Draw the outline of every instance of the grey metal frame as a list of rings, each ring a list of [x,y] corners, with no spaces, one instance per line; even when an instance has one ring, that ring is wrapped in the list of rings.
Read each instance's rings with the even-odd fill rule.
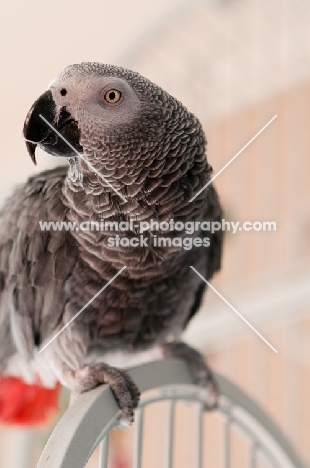
[[[108,386],[102,386],[84,394],[68,409],[54,430],[40,458],[37,468],[83,468],[96,447],[101,443],[101,452],[99,468],[107,468],[110,430],[117,425],[120,411]],[[136,435],[133,468],[141,468],[143,437],[144,407],[156,401],[169,401],[168,442],[165,468],[171,468],[173,464],[173,440],[174,436],[173,425],[175,413],[175,403],[179,400],[187,400],[197,402],[199,409],[197,420],[197,455],[193,467],[202,468],[203,418],[203,407],[207,396],[205,390],[194,385],[186,363],[173,359],[148,363],[131,369],[128,371],[141,390],[142,398],[136,413]],[[251,463],[249,468],[256,468],[257,459],[263,457],[269,466],[276,468],[305,468],[282,433],[264,412],[243,392],[224,377],[217,375],[221,390],[221,397],[218,411],[225,420],[225,434],[223,452],[223,468],[230,468],[230,427],[235,426],[251,441]],[[155,394],[149,397],[142,394],[149,390],[156,390]]]

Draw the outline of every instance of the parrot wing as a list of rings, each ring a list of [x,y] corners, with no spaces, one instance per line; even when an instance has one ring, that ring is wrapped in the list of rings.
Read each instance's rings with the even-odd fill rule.
[[[222,250],[223,242],[223,231],[221,229],[209,234],[210,242],[210,246],[204,251],[205,255],[205,261],[204,270],[199,272],[208,282],[218,270],[219,271],[221,267]],[[221,222],[222,218],[222,213],[217,194],[213,186],[211,184],[206,193],[206,208],[204,211],[203,221]],[[202,302],[203,295],[207,287],[207,285],[203,280],[196,291],[194,302],[192,306],[187,320],[185,323],[184,327],[185,329],[189,322],[198,311]]]
[[[32,424],[43,422],[50,410],[56,408],[59,383],[53,388],[44,388],[39,375],[33,375],[33,381],[24,382],[24,377],[18,376],[19,370],[14,365],[14,356],[21,355],[26,363],[31,361],[35,350],[59,323],[66,303],[65,282],[72,270],[77,254],[71,251],[76,248],[70,232],[63,230],[40,230],[39,221],[49,221],[60,222],[65,220],[66,208],[62,202],[62,188],[67,171],[67,167],[59,167],[30,178],[28,182],[15,191],[0,213],[0,326],[0,421],[5,423]],[[33,401],[37,401],[36,408]]]

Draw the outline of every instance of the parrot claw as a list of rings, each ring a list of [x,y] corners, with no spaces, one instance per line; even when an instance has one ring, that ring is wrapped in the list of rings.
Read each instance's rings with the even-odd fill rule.
[[[126,371],[108,365],[103,363],[88,366],[76,373],[77,381],[72,392],[72,398],[75,399],[78,395],[94,388],[101,384],[108,384],[120,408],[121,412],[117,428],[121,429],[127,427],[133,423],[134,419],[134,411],[138,406],[140,395],[140,391],[130,376]]]
[[[168,343],[163,345],[164,357],[173,357],[183,359],[187,364],[193,377],[194,383],[206,389],[207,393],[206,398],[206,402],[204,408],[207,412],[216,409],[218,406],[218,402],[220,394],[219,388],[211,370],[207,365],[202,355],[196,350],[181,341]]]
[[[220,393],[218,385],[212,374],[209,370],[209,374],[207,378],[205,378],[203,382],[198,384],[206,388],[207,392],[206,401],[204,407],[205,411],[210,411],[214,410],[218,408],[218,404]]]
[[[119,423],[116,429],[122,429],[126,428],[132,424],[134,420],[134,411],[137,407],[139,402],[140,396],[140,391],[132,379],[126,371],[118,369],[112,368],[114,370],[118,373],[117,379],[114,384],[109,383],[111,389],[118,404],[120,408],[121,412],[119,419]]]

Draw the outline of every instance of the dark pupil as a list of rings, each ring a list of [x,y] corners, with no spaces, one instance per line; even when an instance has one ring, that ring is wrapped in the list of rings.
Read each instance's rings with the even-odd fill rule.
[[[116,96],[115,92],[110,92],[109,95],[110,100],[114,101],[113,100],[117,97]]]
[[[61,89],[60,93],[61,93],[62,96],[65,96],[67,94],[67,90],[65,89]]]

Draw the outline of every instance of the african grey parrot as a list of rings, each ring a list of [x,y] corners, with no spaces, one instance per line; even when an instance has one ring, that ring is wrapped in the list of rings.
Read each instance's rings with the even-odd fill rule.
[[[209,387],[213,398],[209,406],[215,405],[218,390],[211,372],[198,352],[181,341],[181,333],[199,308],[206,284],[189,266],[194,266],[208,281],[220,267],[222,242],[222,232],[210,234],[210,246],[189,249],[169,246],[157,248],[150,244],[131,248],[108,244],[107,240],[111,233],[104,230],[40,230],[39,221],[71,222],[78,223],[101,219],[118,222],[155,220],[160,221],[220,221],[222,211],[212,183],[191,202],[191,198],[209,181],[212,169],[206,158],[204,133],[198,120],[181,103],[150,81],[130,70],[98,63],[82,63],[66,67],[32,106],[25,120],[24,135],[29,153],[34,162],[37,145],[51,155],[66,158],[70,165],[46,171],[32,177],[14,193],[1,211],[0,244],[0,387],[14,379],[23,379],[25,387],[52,390],[57,381],[71,389],[73,397],[105,382],[109,384],[121,409],[124,420],[130,422],[139,399],[139,390],[126,371],[114,366],[117,357],[121,359],[121,367],[126,367],[133,357],[150,349],[158,349],[162,356],[178,356],[186,361],[197,383]],[[64,329],[62,328],[115,276],[114,280]],[[6,409],[5,396],[0,392],[0,416]],[[189,236],[185,233],[167,231],[164,236]],[[38,352],[62,329],[61,333],[42,352]],[[121,236],[133,237],[137,232],[117,232]],[[189,237],[204,237],[205,233],[198,231]],[[142,234],[151,239],[155,232],[146,231]]]

